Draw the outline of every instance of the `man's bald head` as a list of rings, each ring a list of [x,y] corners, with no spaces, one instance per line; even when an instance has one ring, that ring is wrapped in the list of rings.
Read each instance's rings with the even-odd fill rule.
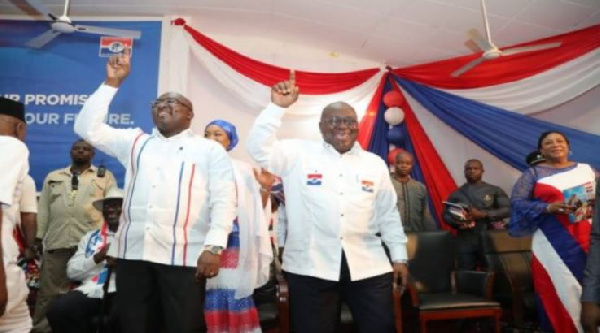
[[[356,112],[350,104],[343,102],[335,102],[326,106],[322,112],[319,127],[324,140],[326,142],[333,146],[339,153],[344,153],[352,149],[356,140],[358,132],[358,124]]]
[[[345,109],[350,110],[354,113],[356,117],[356,113],[353,107],[349,104],[345,102],[339,101],[338,102],[334,102],[327,105],[323,110],[321,116],[321,121],[326,117],[330,117],[334,112]]]

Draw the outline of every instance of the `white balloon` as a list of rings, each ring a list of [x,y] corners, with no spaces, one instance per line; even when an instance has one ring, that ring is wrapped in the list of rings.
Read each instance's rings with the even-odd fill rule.
[[[404,113],[402,109],[398,107],[390,107],[385,111],[384,118],[387,123],[393,126],[400,124],[404,119]]]

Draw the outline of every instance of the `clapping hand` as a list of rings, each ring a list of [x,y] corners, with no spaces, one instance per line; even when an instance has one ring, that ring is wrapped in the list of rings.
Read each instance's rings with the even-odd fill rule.
[[[289,77],[288,81],[283,81],[276,84],[272,86],[271,93],[271,102],[283,108],[287,108],[297,101],[299,94],[299,89],[296,85],[296,79],[294,70],[290,70]]]
[[[98,264],[102,262],[107,259],[107,255],[110,244],[107,244],[101,248],[98,252],[94,254],[93,259],[96,264]]]

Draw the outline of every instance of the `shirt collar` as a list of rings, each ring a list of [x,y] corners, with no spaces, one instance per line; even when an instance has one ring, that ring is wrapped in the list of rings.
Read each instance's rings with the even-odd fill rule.
[[[168,138],[165,137],[160,133],[156,127],[154,127],[152,133],[152,135],[157,137],[163,140],[170,141],[175,141],[179,139],[194,136],[193,132],[189,129],[190,128],[184,130],[178,134]]]
[[[333,153],[340,155],[357,155],[363,150],[359,143],[355,142],[352,148],[347,152],[343,154],[341,154],[330,144],[324,141],[322,141],[323,146],[324,150],[328,152]]]
[[[396,176],[394,172],[391,173],[391,178],[399,182],[402,182],[397,178],[396,177]],[[407,183],[412,181],[413,180],[411,176],[409,174],[408,176]]]
[[[69,175],[69,176],[72,175],[71,170],[71,165],[68,165],[68,166],[60,170],[61,173]],[[93,165],[92,165],[85,171],[88,172],[96,172],[97,168]]]

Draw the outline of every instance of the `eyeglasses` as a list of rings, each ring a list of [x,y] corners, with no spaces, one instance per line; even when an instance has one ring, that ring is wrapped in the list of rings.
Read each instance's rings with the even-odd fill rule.
[[[188,105],[175,98],[167,98],[163,99],[158,99],[154,101],[150,104],[152,109],[157,109],[159,104],[165,103],[166,104],[170,107],[172,107],[176,105],[177,104],[181,105],[191,110],[191,106]]]
[[[358,128],[358,121],[352,117],[340,117],[334,116],[332,117],[327,119],[323,119],[322,121],[330,126],[330,127],[335,128],[340,127],[342,124],[347,127],[351,129],[355,129]]]
[[[78,173],[76,172],[74,172],[71,179],[71,190],[73,191],[77,191],[78,189],[79,181],[78,177]]]

